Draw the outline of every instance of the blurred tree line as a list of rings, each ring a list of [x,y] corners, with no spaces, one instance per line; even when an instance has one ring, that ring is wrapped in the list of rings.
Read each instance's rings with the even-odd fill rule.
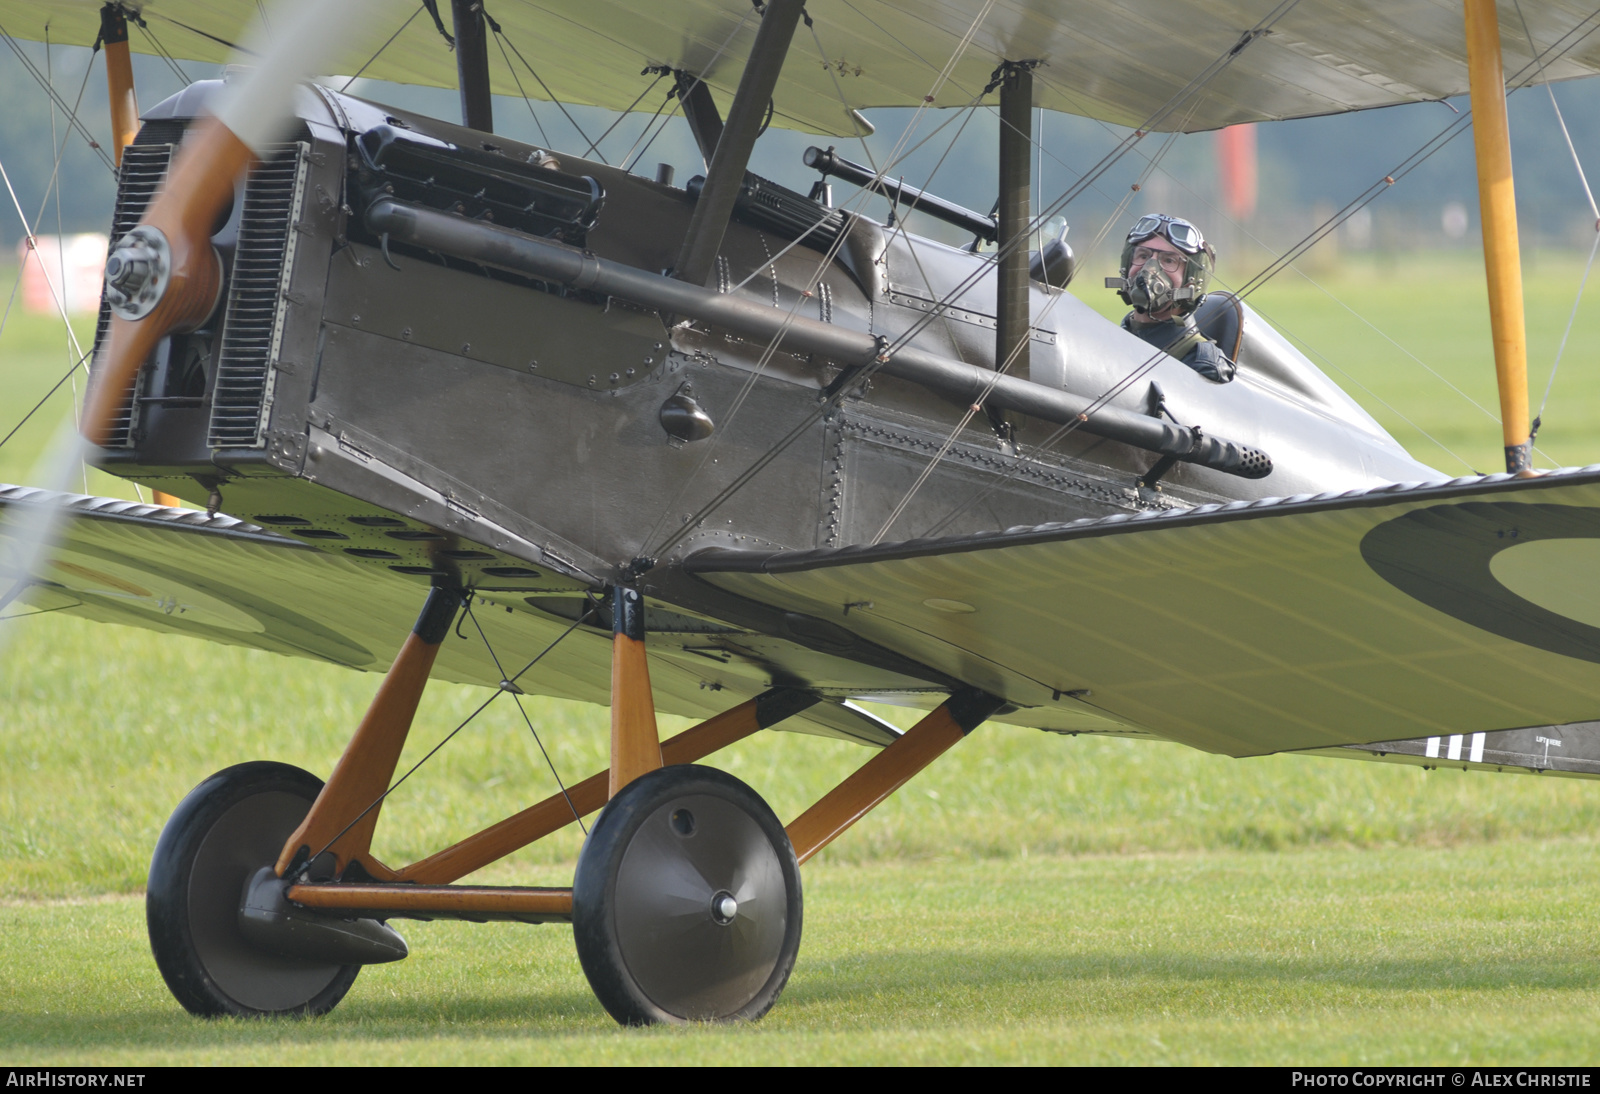
[[[1150,136],[1063,211],[1081,254],[1098,233],[1114,243],[1119,225],[1141,212],[1157,208],[1186,214],[1222,235],[1244,229],[1285,247],[1299,226],[1340,207],[1456,119],[1464,99],[1259,125],[1260,187],[1258,218],[1291,228],[1222,225],[1212,135]],[[116,182],[104,159],[67,125],[64,109],[54,105],[21,57],[50,82],[96,140],[104,144],[109,134],[103,61],[82,48],[21,43],[0,52],[0,161],[25,215],[43,232],[105,230]],[[1525,234],[1550,244],[1582,247],[1593,235],[1592,217],[1546,90],[1537,86],[1513,93],[1510,103],[1518,196]],[[996,122],[992,111],[980,110],[965,126],[951,125],[896,165],[889,173],[984,212],[994,203]],[[1470,128],[1379,197],[1371,209],[1378,224],[1439,225],[1441,208],[1459,202],[1469,213],[1468,244],[1476,234],[1477,203]],[[1052,112],[1039,118],[1038,208],[1061,193],[1127,133],[1124,129]],[[914,112],[880,109],[870,114],[878,133],[865,141],[820,139],[774,128],[759,142],[752,169],[804,192],[814,178],[799,161],[807,144],[836,144],[847,158],[882,164]],[[499,98],[495,102],[497,132],[569,153],[580,153],[616,116],[593,108],[569,108],[583,135],[552,104]],[[1555,85],[1554,92],[1586,170],[1600,165],[1600,78]],[[147,109],[191,79],[214,78],[217,66],[133,55],[140,105]],[[679,186],[704,166],[681,119],[652,141],[636,170],[651,175],[658,160],[674,165]],[[362,81],[352,93],[454,119],[458,101],[452,90],[405,87]],[[636,146],[655,102],[646,102],[599,146],[613,163]],[[10,194],[2,194],[0,243],[13,248],[23,232]],[[965,242],[947,226],[917,217],[913,228],[953,243]],[[913,145],[950,117],[933,110],[922,115]],[[887,217],[887,201],[871,196],[862,206],[870,216]],[[1417,245],[1415,235],[1389,240],[1379,231],[1373,245]],[[836,202],[850,201],[852,188],[836,183]],[[46,198],[58,149],[58,188]]]

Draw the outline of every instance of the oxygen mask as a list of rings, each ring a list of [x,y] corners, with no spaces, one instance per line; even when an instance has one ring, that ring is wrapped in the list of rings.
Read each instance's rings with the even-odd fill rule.
[[[1172,277],[1156,262],[1148,262],[1132,277],[1127,280],[1126,296],[1128,301],[1136,310],[1147,314],[1160,312],[1173,306],[1177,301],[1177,290]]]
[[[1192,301],[1198,294],[1185,284],[1188,268],[1186,256],[1175,252],[1130,247],[1128,267],[1137,267],[1130,278],[1106,278],[1106,287],[1118,289],[1122,299],[1143,314],[1159,313]],[[1179,306],[1179,314],[1187,313]]]

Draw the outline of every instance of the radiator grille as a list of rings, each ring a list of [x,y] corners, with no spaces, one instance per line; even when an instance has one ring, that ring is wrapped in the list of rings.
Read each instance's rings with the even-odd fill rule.
[[[272,403],[274,367],[282,334],[288,287],[293,266],[297,223],[309,164],[309,144],[302,142],[274,148],[252,172],[246,185],[212,397],[207,444],[213,448],[260,448]]]
[[[110,236],[113,245],[137,224],[163,182],[174,148],[170,143],[135,143],[125,148],[119,173],[119,183]],[[147,372],[142,370],[128,401],[120,409],[112,421],[105,448],[127,448],[132,447],[138,412],[137,396],[139,385],[146,382]],[[102,296],[95,340],[97,350],[102,344],[108,329],[111,315],[109,305]]]

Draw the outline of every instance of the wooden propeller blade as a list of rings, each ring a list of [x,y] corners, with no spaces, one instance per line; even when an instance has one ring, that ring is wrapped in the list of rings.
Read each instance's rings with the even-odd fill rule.
[[[221,283],[221,265],[210,243],[211,229],[233,193],[235,179],[249,166],[254,154],[225,126],[214,118],[199,123],[180,149],[163,188],[140,222],[161,231],[170,246],[171,266],[165,293],[150,313],[137,321],[113,316],[102,355],[97,364],[80,427],[85,437],[96,444],[104,443],[112,418],[127,398],[139,369],[162,337],[170,333],[195,328],[215,309]]]
[[[291,121],[297,85],[373,34],[381,4],[373,0],[322,0],[302,3],[269,34],[270,41],[254,52],[254,67],[223,90],[215,115],[195,124],[179,150],[162,189],[139,224],[160,230],[170,247],[171,268],[165,292],[154,308],[139,320],[114,318],[94,376],[80,430],[87,439],[102,444],[115,414],[127,398],[139,369],[164,335],[195,328],[214,311],[220,291],[222,270],[210,242],[211,231],[233,193],[235,181]]]

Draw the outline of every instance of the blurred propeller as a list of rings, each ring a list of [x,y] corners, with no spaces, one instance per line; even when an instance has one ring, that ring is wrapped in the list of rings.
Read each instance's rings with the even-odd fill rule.
[[[252,67],[227,82],[211,115],[194,123],[177,153],[163,187],[139,224],[115,244],[106,267],[107,295],[114,311],[105,339],[99,347],[80,426],[81,437],[59,436],[29,478],[43,489],[60,493],[91,446],[105,443],[113,419],[130,394],[139,371],[163,336],[196,328],[215,311],[222,287],[221,262],[209,239],[215,222],[233,195],[235,182],[268,146],[284,138],[293,125],[296,89],[309,77],[327,72],[380,36],[381,0],[300,0],[280,6],[271,17],[269,30],[259,25],[238,61]],[[58,503],[9,510],[5,526],[9,557],[0,569],[0,612],[24,590],[46,555],[62,510]]]

